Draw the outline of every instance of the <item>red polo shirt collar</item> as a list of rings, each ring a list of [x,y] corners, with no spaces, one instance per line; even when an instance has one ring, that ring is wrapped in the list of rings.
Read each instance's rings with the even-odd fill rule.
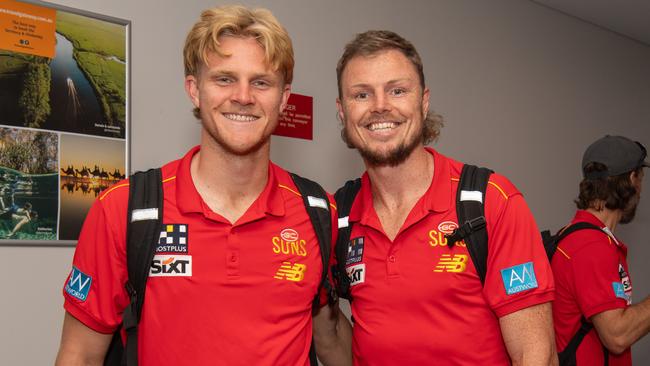
[[[195,154],[200,151],[200,146],[195,146],[181,159],[176,172],[176,196],[178,209],[183,213],[201,213],[207,218],[217,221],[229,222],[219,214],[213,212],[207,205],[197,191],[192,179],[190,170],[191,162]],[[267,183],[264,189],[260,195],[242,217],[238,220],[238,224],[249,222],[262,218],[267,214],[275,216],[283,216],[285,213],[285,204],[281,193],[279,189],[278,174],[281,170],[278,166],[270,162],[269,165],[269,173]]]
[[[425,147],[426,151],[433,155],[434,161],[434,173],[430,187],[415,205],[403,226],[405,228],[422,219],[431,212],[435,212],[439,213],[448,211],[451,207],[452,200],[456,197],[452,193],[450,165],[449,160],[430,147]],[[366,171],[362,177],[362,185],[357,198],[350,209],[349,221],[354,222],[359,222],[364,225],[381,228],[381,225],[374,209],[372,199],[371,182]]]

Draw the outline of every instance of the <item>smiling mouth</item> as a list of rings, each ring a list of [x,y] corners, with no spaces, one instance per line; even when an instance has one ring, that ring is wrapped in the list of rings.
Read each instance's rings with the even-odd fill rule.
[[[396,122],[375,122],[367,125],[368,126],[365,127],[371,131],[379,131],[393,129],[397,127],[400,123]]]
[[[251,122],[256,120],[260,118],[259,117],[254,115],[247,114],[227,113],[223,113],[222,115],[227,119],[234,121],[241,122]]]

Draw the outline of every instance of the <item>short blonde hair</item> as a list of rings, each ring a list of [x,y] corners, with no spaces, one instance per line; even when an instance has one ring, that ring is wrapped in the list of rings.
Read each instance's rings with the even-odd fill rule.
[[[265,52],[266,60],[273,70],[283,73],[285,84],[291,84],[293,77],[294,57],[291,39],[287,32],[268,9],[249,9],[240,5],[231,5],[210,9],[203,11],[199,21],[193,26],[186,39],[183,52],[184,60],[185,76],[192,75],[196,76],[201,65],[207,65],[208,52],[213,52],[222,57],[226,56],[220,48],[219,36],[245,37],[255,38]]]

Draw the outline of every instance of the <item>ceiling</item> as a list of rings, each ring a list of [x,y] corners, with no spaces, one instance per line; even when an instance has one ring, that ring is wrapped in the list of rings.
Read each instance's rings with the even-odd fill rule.
[[[537,3],[609,30],[624,36],[638,41],[650,46],[650,1],[646,0],[627,0],[623,1],[601,0],[531,0]]]

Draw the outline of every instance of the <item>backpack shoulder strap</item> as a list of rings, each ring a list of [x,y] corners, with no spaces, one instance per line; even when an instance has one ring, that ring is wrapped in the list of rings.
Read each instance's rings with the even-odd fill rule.
[[[451,234],[446,236],[450,249],[457,241],[464,240],[467,246],[468,251],[482,283],[484,283],[487,269],[488,240],[484,210],[485,195],[490,175],[494,172],[489,169],[477,167],[473,165],[465,164],[462,169],[461,175],[457,192],[456,203],[456,208],[459,227]]]
[[[568,226],[564,228],[558,232],[556,242],[558,243],[572,233],[581,230],[586,229],[597,230],[603,232],[603,234],[607,234],[602,230],[602,228],[594,224],[586,222],[578,222]]]
[[[321,288],[325,288],[328,295],[328,301],[333,304],[336,299],[335,294],[330,283],[328,274],[331,248],[331,239],[332,235],[331,216],[329,206],[329,202],[326,191],[317,183],[293,173],[290,173],[292,179],[302,197],[304,205],[314,229],[319,245],[321,255],[323,272],[316,296],[313,303],[314,310],[319,307],[319,300]]]
[[[130,303],[125,309],[123,316],[123,325],[127,337],[124,355],[128,366],[137,366],[137,351],[138,325],[145,297],[146,284],[154,255],[156,244],[159,240],[162,225],[163,209],[163,201],[162,178],[161,170],[157,168],[142,172],[137,172],[130,177],[129,199],[127,217],[127,243],[126,254],[127,258],[128,280],[125,286],[130,298]]]
[[[335,250],[337,265],[333,268],[333,272],[339,296],[351,300],[349,291],[350,283],[350,279],[347,274],[345,269],[350,237],[352,228],[349,222],[349,215],[352,205],[357,194],[361,187],[361,178],[347,181],[344,186],[338,189],[334,196],[336,202],[338,215],[338,235]]]

